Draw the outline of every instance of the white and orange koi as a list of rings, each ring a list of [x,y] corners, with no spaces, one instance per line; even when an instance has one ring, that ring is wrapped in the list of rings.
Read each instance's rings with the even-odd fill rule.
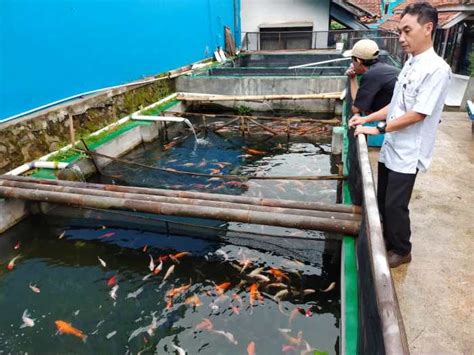
[[[163,262],[160,258],[160,264],[159,262],[158,266],[156,266],[153,272],[154,275],[156,275],[160,273],[162,271],[163,267]]]
[[[187,298],[186,297],[185,304],[188,305],[195,307],[198,307],[202,305],[203,304],[199,297],[195,294],[191,296]]]
[[[15,268],[15,263],[21,256],[22,255],[18,255],[16,256],[12,259],[11,260],[8,264],[7,267],[8,270],[13,270],[14,266]]]
[[[119,288],[119,285],[117,284],[115,284],[112,288],[110,292],[109,293],[110,297],[114,300],[118,299],[117,298],[117,292]]]
[[[155,268],[155,265],[153,257],[149,254],[150,259],[149,266],[150,271],[153,272]]]
[[[29,287],[34,293],[39,293],[41,292],[39,288],[35,285],[32,285],[30,282]]]

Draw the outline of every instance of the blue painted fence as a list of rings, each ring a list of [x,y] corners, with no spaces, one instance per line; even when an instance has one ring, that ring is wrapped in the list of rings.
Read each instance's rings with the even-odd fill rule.
[[[230,27],[236,35],[239,31],[239,0],[0,0],[0,121],[15,114],[82,92],[119,84],[162,72],[211,56],[215,48],[224,44],[224,25]]]

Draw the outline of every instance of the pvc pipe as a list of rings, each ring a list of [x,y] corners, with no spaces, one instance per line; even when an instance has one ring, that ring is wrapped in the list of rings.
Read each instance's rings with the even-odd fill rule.
[[[68,167],[70,163],[59,162],[55,161],[34,161],[32,162],[26,163],[14,169],[7,173],[5,174],[8,175],[13,175],[17,176],[22,174],[30,170],[35,168],[52,169],[60,169],[58,170],[64,169]]]
[[[183,122],[187,119],[182,117],[168,116],[162,116],[142,115],[138,115],[133,114],[131,118],[134,120],[150,121],[154,121],[175,122]]]
[[[316,66],[322,64],[337,62],[342,61],[346,61],[353,60],[349,57],[347,58],[339,58],[328,60],[317,62],[300,65],[296,66],[292,66],[287,69],[294,69],[307,67]]]

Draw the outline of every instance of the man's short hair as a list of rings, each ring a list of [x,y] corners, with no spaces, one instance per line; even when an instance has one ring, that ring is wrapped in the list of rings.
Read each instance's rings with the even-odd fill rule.
[[[432,21],[433,27],[432,34],[436,30],[438,22],[438,14],[437,9],[433,7],[430,3],[426,2],[417,2],[419,3],[414,3],[407,6],[401,14],[401,19],[407,14],[413,15],[417,15],[417,22],[422,25]]]

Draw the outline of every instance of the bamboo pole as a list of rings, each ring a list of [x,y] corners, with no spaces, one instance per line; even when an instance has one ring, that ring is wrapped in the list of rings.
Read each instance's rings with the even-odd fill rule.
[[[244,196],[209,193],[174,190],[146,188],[144,187],[131,187],[127,186],[87,183],[57,180],[42,179],[9,175],[1,175],[0,179],[9,180],[31,182],[42,184],[63,186],[93,188],[100,189],[106,191],[129,192],[142,194],[175,197],[190,198],[247,204],[262,206],[278,207],[307,210],[314,210],[361,214],[361,209],[359,206],[313,202],[289,200],[273,199],[250,197]]]
[[[182,204],[223,208],[239,209],[253,211],[267,212],[315,217],[356,221],[360,221],[361,216],[358,214],[353,214],[338,212],[331,212],[312,210],[302,210],[276,207],[260,206],[245,204],[188,198],[172,197],[153,195],[148,195],[124,192],[106,191],[94,188],[74,187],[55,185],[38,184],[31,182],[0,180],[0,186],[31,189],[88,195],[92,195],[102,197],[112,197],[130,200],[137,200],[168,203]]]
[[[41,202],[64,204],[81,207],[91,207],[105,209],[115,209],[174,216],[203,218],[215,220],[253,224],[259,224],[290,228],[317,230],[354,235],[358,233],[360,222],[303,216],[287,215],[283,218],[282,214],[265,212],[249,211],[226,208],[219,208],[204,206],[196,206],[124,199],[111,197],[99,197],[95,196],[30,189],[7,187],[0,186],[0,196],[4,198],[10,198]]]
[[[248,119],[261,120],[284,121],[290,120],[292,122],[305,122],[314,124],[318,124],[341,125],[341,119],[325,119],[306,117],[291,117],[275,116],[245,115],[223,114],[214,114],[190,112],[179,112],[165,111],[164,113],[167,115],[180,117],[197,116],[212,118],[223,119],[231,119],[243,117]]]
[[[257,126],[261,128],[266,131],[270,132],[271,133],[274,135],[278,135],[279,133],[276,131],[258,122],[251,118],[247,118],[248,120]]]
[[[75,143],[75,134],[74,123],[72,114],[69,113],[68,116],[69,121],[70,139],[70,143],[73,147]]]
[[[253,101],[276,100],[303,100],[326,99],[340,99],[341,92],[329,92],[329,93],[289,95],[206,95],[201,95],[197,96],[192,93],[182,93],[177,95],[176,99],[180,101],[204,101],[208,102],[215,101]]]

